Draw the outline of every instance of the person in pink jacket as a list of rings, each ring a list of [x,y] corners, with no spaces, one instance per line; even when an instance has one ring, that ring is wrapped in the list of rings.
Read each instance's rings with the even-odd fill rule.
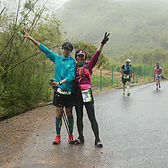
[[[75,80],[74,95],[75,99],[74,100],[77,117],[77,127],[79,135],[80,136],[76,139],[75,140],[77,144],[84,143],[83,128],[83,106],[85,106],[89,120],[90,120],[92,129],[94,133],[95,137],[95,145],[98,147],[103,147],[103,145],[99,137],[99,131],[97,122],[95,117],[94,102],[91,88],[91,84],[92,80],[91,81],[92,74],[92,70],[96,64],[100,55],[101,51],[103,47],[109,39],[108,36],[111,34],[107,34],[107,31],[100,45],[93,56],[90,60],[89,62],[86,62],[87,55],[85,51],[86,50],[81,49],[77,50],[75,56],[75,58],[77,61],[75,69]]]
[[[160,89],[161,87],[160,83],[163,71],[163,70],[159,65],[159,63],[156,63],[156,67],[154,69],[154,73],[156,84],[156,90],[158,90],[158,85]]]

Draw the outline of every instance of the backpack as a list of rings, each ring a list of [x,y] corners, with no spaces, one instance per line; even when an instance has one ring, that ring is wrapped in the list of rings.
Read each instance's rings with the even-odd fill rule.
[[[160,73],[161,75],[162,71],[159,66],[159,75]],[[157,66],[156,68],[155,66],[155,73],[157,68],[158,70]]]
[[[125,63],[124,68],[122,71],[124,72],[128,72],[129,75],[131,71],[131,65],[129,65],[131,64],[127,65]]]
[[[89,78],[90,82],[91,80],[91,75],[87,67],[87,63],[85,62],[82,67],[78,67],[77,69],[77,67],[75,68],[76,70],[81,69],[85,70],[84,71],[84,75],[82,75],[74,78],[76,79],[80,78],[79,80],[80,82],[80,79],[85,76],[88,78]]]

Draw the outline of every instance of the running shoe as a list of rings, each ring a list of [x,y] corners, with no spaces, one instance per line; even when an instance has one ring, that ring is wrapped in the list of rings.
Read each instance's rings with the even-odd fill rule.
[[[159,88],[161,88],[161,86],[159,84]]]
[[[130,94],[130,92],[127,92],[127,96],[131,95]]]
[[[68,139],[69,144],[74,144],[75,142],[74,137],[73,139],[73,134],[69,134],[69,141]]]
[[[79,136],[76,140],[75,138],[75,143],[78,144],[83,144],[84,142],[84,137],[82,135],[80,138]]]
[[[103,147],[103,146],[102,142],[97,142],[94,144],[98,147]]]
[[[158,90],[158,87],[155,89]]]
[[[123,95],[125,95],[125,91],[123,91]]]
[[[60,135],[57,135],[53,142],[53,144],[59,144],[61,142],[60,137],[61,139]]]

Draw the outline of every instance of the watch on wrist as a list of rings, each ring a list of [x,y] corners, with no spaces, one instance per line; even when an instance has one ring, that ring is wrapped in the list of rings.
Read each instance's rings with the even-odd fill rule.
[[[59,84],[62,85],[62,82],[60,80]]]

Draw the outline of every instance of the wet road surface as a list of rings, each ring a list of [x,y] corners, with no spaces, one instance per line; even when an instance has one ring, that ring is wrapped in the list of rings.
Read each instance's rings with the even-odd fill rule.
[[[3,168],[72,168],[146,168],[167,168],[168,166],[168,109],[168,81],[162,82],[162,88],[156,92],[154,83],[130,88],[131,96],[122,95],[122,90],[118,90],[94,96],[95,101],[96,117],[99,125],[100,137],[104,147],[102,148],[98,148],[94,146],[94,137],[86,112],[84,116],[84,127],[85,145],[76,145],[68,144],[68,139],[65,127],[63,123],[61,134],[61,143],[58,145],[51,145],[55,137],[55,132],[54,119],[48,122],[48,125],[42,128],[40,132],[34,133],[30,139],[26,149],[24,150],[20,159],[16,162],[3,166]],[[76,123],[75,121],[74,132],[74,137],[77,137]],[[74,116],[76,122],[76,117],[74,110]]]

